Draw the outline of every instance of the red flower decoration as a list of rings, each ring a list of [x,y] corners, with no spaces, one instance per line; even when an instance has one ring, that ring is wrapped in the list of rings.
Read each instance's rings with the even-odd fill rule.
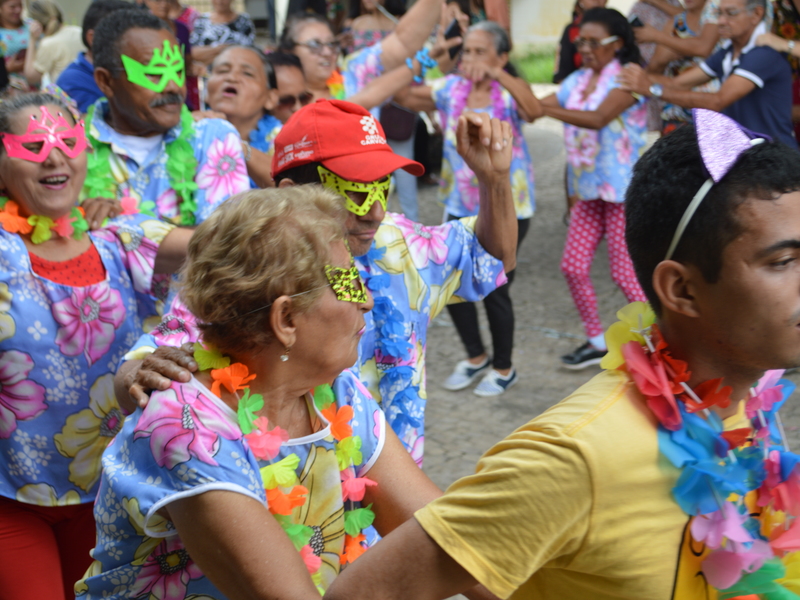
[[[648,356],[639,342],[631,341],[621,346],[621,351],[625,360],[625,366],[639,390],[646,398],[647,405],[662,425],[669,430],[675,431],[681,427],[682,421],[671,383],[667,377],[664,365],[658,352]]]
[[[688,412],[693,413],[715,406],[722,408],[727,408],[731,401],[730,396],[732,389],[729,385],[718,389],[722,382],[722,378],[718,378],[703,382],[694,389],[695,394],[703,401],[699,404],[687,395],[682,397]]]
[[[752,433],[751,428],[741,428],[722,432],[721,437],[727,441],[730,449],[733,449],[743,445],[748,441]]]

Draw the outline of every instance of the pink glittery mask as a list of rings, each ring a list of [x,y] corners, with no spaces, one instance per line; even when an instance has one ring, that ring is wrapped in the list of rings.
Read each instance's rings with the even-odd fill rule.
[[[68,158],[75,158],[86,149],[87,143],[82,120],[71,128],[60,112],[55,119],[50,113],[47,107],[41,106],[41,120],[37,120],[32,114],[26,133],[22,135],[2,133],[2,142],[9,156],[35,162],[44,162],[54,147],[61,149]],[[33,133],[43,128],[44,132]]]

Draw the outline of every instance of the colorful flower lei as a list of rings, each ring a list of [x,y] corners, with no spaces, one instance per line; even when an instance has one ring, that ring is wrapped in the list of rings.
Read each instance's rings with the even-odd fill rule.
[[[656,323],[656,317],[647,303],[634,302],[617,313],[619,320],[605,333],[609,351],[601,364],[603,368],[627,371],[659,423],[658,431],[659,449],[670,462],[682,471],[673,490],[673,496],[683,511],[692,518],[690,528],[693,539],[711,550],[701,564],[706,582],[717,590],[721,599],[752,594],[771,600],[800,599],[800,519],[795,519],[800,513],[800,456],[788,451],[778,411],[795,387],[793,383],[779,379],[780,373],[770,372],[753,388],[745,406],[746,415],[751,421],[751,427],[724,431],[722,421],[708,408],[729,406],[731,389],[721,386],[721,378],[704,382],[692,389],[687,383],[691,375],[687,363],[672,357]]]
[[[345,96],[344,77],[338,69],[335,69],[326,81],[326,86],[327,86],[332,99],[344,100]]]
[[[194,179],[197,172],[198,162],[194,155],[194,151],[189,141],[194,134],[193,116],[184,104],[181,114],[181,131],[177,137],[166,144],[167,163],[166,168],[171,187],[181,199],[179,206],[180,225],[190,226],[195,224],[195,213],[197,209],[195,194],[198,187]],[[87,176],[85,182],[86,197],[98,197],[117,198],[118,185],[111,170],[111,149],[109,144],[97,140],[91,133],[91,126],[97,105],[91,105],[85,120],[85,131],[94,151],[88,154]]]
[[[308,489],[297,483],[296,471],[301,458],[293,452],[276,463],[271,462],[278,455],[282,443],[289,440],[289,432],[277,426],[269,429],[268,418],[256,415],[264,406],[263,395],[251,393],[247,384],[256,378],[243,363],[231,363],[230,358],[211,348],[195,343],[194,357],[201,371],[209,370],[213,381],[211,391],[218,396],[223,387],[239,398],[237,410],[238,423],[255,458],[271,463],[260,470],[269,510],[282,527],[300,554],[318,590],[323,595],[320,573],[321,559],[314,552],[309,543],[314,533],[311,527],[290,521],[293,509],[305,505]],[[342,565],[352,562],[366,551],[364,530],[372,525],[375,515],[370,506],[355,509],[354,504],[363,500],[367,488],[378,484],[365,477],[356,477],[354,469],[363,462],[361,436],[354,435],[351,424],[354,414],[353,408],[347,405],[337,408],[332,387],[326,384],[314,389],[313,398],[315,405],[329,423],[341,479],[343,499],[351,507],[344,512],[345,543],[340,559]]]
[[[468,99],[473,87],[473,82],[463,77],[453,85],[452,94],[452,114],[450,115],[454,123],[466,108]],[[491,83],[490,95],[492,110],[492,117],[502,120],[505,113],[505,104],[502,94],[502,87],[495,79]],[[442,119],[443,124],[447,122],[447,119]]]
[[[31,240],[34,244],[40,244],[51,239],[53,233],[62,237],[72,237],[77,240],[81,240],[89,228],[88,223],[85,218],[83,209],[79,207],[73,207],[68,215],[64,215],[55,220],[43,215],[33,215],[26,217],[19,214],[19,204],[5,197],[0,197],[0,226],[9,233],[25,234],[32,233]]]

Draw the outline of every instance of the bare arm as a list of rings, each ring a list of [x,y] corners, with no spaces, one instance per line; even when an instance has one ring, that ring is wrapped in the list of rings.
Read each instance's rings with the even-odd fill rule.
[[[480,202],[476,228],[477,239],[487,252],[503,262],[505,271],[509,272],[516,266],[517,224],[510,183],[510,167],[513,136],[510,124],[496,119],[490,119],[488,115],[466,112],[459,117],[456,131],[457,149],[467,165],[476,175],[480,190]]]
[[[651,42],[665,46],[682,56],[706,58],[711,54],[719,39],[718,28],[716,24],[706,23],[697,37],[683,38],[678,37],[652,27],[634,28],[635,35],[638,43]]]
[[[614,88],[595,111],[582,111],[563,108],[559,105],[553,106],[542,103],[543,114],[560,120],[568,124],[583,128],[598,130],[603,128],[637,101],[629,92]]]
[[[656,48],[655,53],[647,65],[647,72],[650,73],[662,74],[669,63],[674,60],[680,58],[680,55],[666,46],[659,43]],[[672,23],[668,23],[662,31],[666,34],[672,36],[672,32],[674,28]]]
[[[191,558],[227,598],[274,600],[319,600],[319,595],[299,554],[281,527],[265,506],[254,499],[238,493],[226,491],[210,491],[172,502],[165,508]]]
[[[180,269],[184,262],[187,254],[189,241],[194,231],[192,228],[177,227],[168,233],[159,246],[155,259],[155,265],[154,272],[157,274],[170,274],[175,273]]]
[[[710,77],[698,66],[683,73],[672,81],[668,78],[663,79],[665,85],[662,98],[666,101],[685,108],[703,108],[720,112],[730,105],[748,94],[755,88],[755,84],[747,78],[737,75],[731,75],[715,93],[696,92],[685,88],[692,88],[708,81]],[[625,87],[632,92],[649,96],[650,81],[657,80],[662,81],[659,77],[645,74],[638,65],[627,66],[620,79]]]
[[[381,61],[385,71],[389,71],[404,63],[405,58],[413,56],[423,45],[428,38],[440,17],[440,7],[443,0],[418,0],[400,20],[394,32],[381,42],[382,46]]]
[[[383,540],[358,559],[352,568],[344,570],[336,579],[325,595],[324,600],[406,600],[412,598],[416,600],[436,600],[450,597],[475,586],[477,581],[430,538],[414,518],[397,528],[389,540]]]
[[[780,37],[772,33],[765,33],[758,36],[756,40],[756,46],[768,46],[779,52],[789,54],[794,57],[800,57],[800,43],[795,43],[792,48],[790,53],[789,40]]]
[[[665,0],[642,0],[643,2],[652,6],[660,10],[670,16],[675,16],[681,13],[684,9],[680,6],[677,6],[670,3]]]
[[[250,157],[246,164],[248,174],[260,188],[274,187],[274,181],[271,175],[271,165],[272,161],[270,156],[259,150],[250,146]]]
[[[534,95],[529,84],[525,80],[511,75],[503,69],[498,69],[495,78],[512,96],[516,103],[520,117],[527,122],[532,122],[543,115],[542,108],[539,101]]]
[[[426,85],[416,86],[407,87],[395,94],[394,101],[399,104],[411,110],[419,112],[428,112],[436,110],[436,105],[433,96],[432,89]]]
[[[42,34],[42,29],[41,25],[38,21],[32,20],[29,26],[30,32],[29,42],[24,62],[23,70],[23,74],[25,78],[31,86],[38,86],[42,78],[42,73],[37,70],[34,65],[38,48],[36,43]]]

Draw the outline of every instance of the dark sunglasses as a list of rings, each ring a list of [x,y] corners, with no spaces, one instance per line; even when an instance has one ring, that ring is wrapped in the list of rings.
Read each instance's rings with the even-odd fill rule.
[[[313,93],[305,91],[296,96],[290,95],[280,96],[278,100],[279,105],[284,108],[290,108],[294,106],[299,102],[302,107],[307,105],[313,100]]]

